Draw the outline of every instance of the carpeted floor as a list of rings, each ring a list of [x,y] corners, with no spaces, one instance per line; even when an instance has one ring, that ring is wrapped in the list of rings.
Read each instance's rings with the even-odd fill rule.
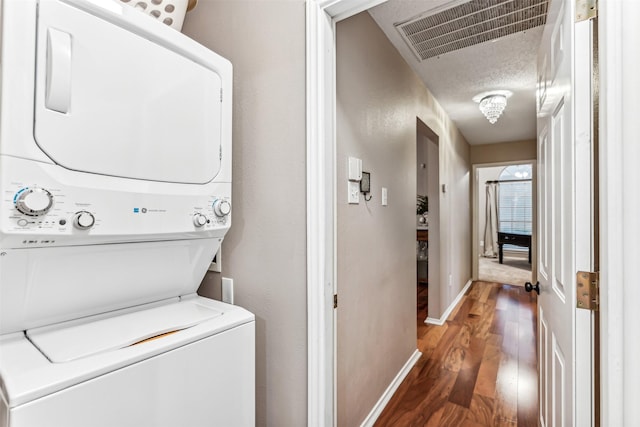
[[[479,257],[479,280],[520,286],[524,286],[525,282],[531,281],[531,266],[525,258],[518,258],[505,256],[502,264],[499,263],[497,258],[489,258]]]

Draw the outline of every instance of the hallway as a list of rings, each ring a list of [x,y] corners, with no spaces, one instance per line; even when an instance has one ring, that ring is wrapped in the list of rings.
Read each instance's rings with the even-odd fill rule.
[[[473,283],[443,326],[425,325],[418,315],[418,348],[423,354],[405,379],[376,422],[375,426],[463,426],[467,427],[494,426],[536,426],[538,409],[536,329],[536,299],[521,287],[478,281]]]

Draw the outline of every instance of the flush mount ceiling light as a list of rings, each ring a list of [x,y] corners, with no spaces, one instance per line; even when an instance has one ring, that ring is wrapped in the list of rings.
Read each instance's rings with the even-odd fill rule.
[[[491,124],[495,124],[499,117],[501,116],[507,105],[507,100],[512,94],[512,92],[504,90],[498,90],[500,91],[486,92],[477,95],[472,99],[479,104],[479,108],[480,110]]]
[[[490,95],[481,99],[479,106],[480,111],[484,114],[491,124],[495,124],[496,122],[503,112],[507,105],[507,98],[502,95]]]

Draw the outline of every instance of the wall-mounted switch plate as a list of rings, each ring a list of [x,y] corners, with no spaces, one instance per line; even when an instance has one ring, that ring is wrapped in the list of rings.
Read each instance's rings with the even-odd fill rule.
[[[221,282],[222,294],[222,301],[229,304],[234,304],[234,290],[233,279],[223,277]]]
[[[387,188],[383,187],[382,186],[381,202],[382,206],[387,206],[388,204],[388,195]]]
[[[351,204],[359,204],[360,191],[360,187],[359,182],[352,181],[348,181],[348,203]]]

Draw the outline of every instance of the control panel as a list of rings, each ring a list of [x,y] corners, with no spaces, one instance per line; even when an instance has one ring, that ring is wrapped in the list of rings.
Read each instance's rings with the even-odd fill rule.
[[[209,185],[210,195],[195,194],[183,191],[181,186],[159,183],[158,186],[166,186],[168,190],[153,193],[145,192],[144,184],[133,183],[141,187],[139,192],[134,187],[127,191],[106,189],[95,186],[89,188],[64,186],[43,178],[40,182],[27,182],[12,180],[10,185],[4,185],[1,202],[0,237],[3,247],[34,247],[100,243],[207,237],[223,237],[230,225],[231,215],[230,183],[217,183]]]

